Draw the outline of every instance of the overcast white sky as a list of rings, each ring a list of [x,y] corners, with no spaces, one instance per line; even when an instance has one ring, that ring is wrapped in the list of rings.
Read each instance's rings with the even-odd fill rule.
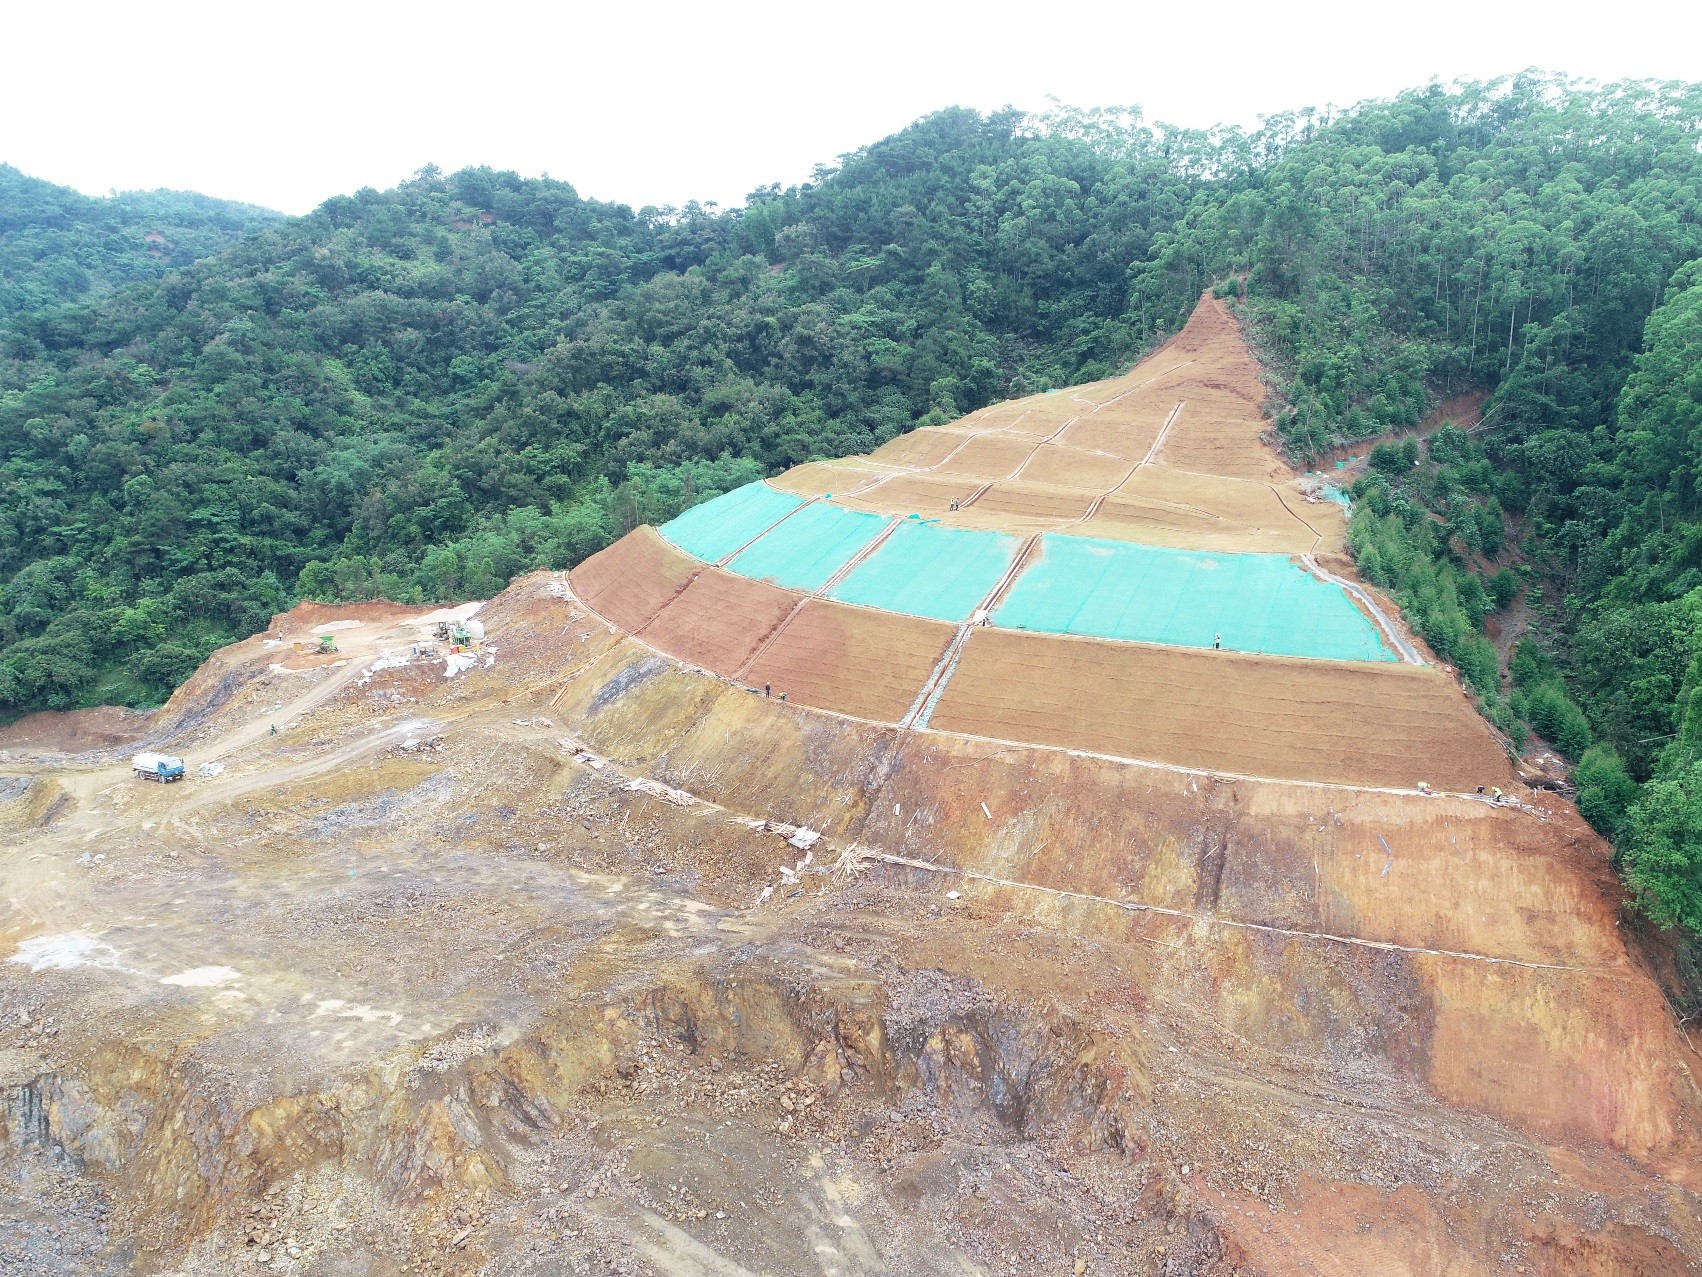
[[[1437,78],[1488,77],[1535,65],[1603,81],[1634,76],[1702,80],[1702,4],[1624,0],[1610,5],[1491,0],[1390,3],[1086,3],[1070,0],[969,4],[848,0],[844,3],[435,3],[296,2],[288,4],[0,0],[0,161],[91,193],[165,185],[302,213],[334,193],[392,185],[429,161],[448,170],[476,162],[569,180],[584,195],[643,205],[702,199],[736,204],[757,184],[805,180],[812,168],[945,105],[1045,107],[1047,94],[1077,106],[1141,104],[1148,118],[1192,126],[1255,122],[1259,113],[1381,96]]]

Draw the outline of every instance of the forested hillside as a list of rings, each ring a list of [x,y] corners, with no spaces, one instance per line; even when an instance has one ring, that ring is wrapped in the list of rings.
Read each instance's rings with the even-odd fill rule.
[[[46,306],[101,297],[124,285],[154,278],[213,254],[250,231],[280,219],[279,214],[253,206],[177,191],[128,192],[98,199],[26,175],[0,163],[0,321]]]
[[[254,629],[293,597],[446,599],[487,593],[522,569],[569,564],[640,521],[808,457],[852,452],[1009,395],[1107,374],[1174,329],[1206,286],[1235,297],[1280,381],[1272,419],[1297,458],[1416,425],[1444,395],[1489,393],[1482,426],[1379,447],[1357,491],[1352,541],[1366,576],[1394,590],[1434,648],[1459,666],[1491,718],[1518,740],[1528,723],[1577,760],[1585,814],[1621,841],[1632,886],[1656,918],[1702,924],[1702,773],[1691,706],[1702,670],[1702,511],[1698,510],[1702,280],[1702,89],[1687,85],[1590,88],[1529,76],[1492,84],[1426,88],[1342,113],[1274,116],[1259,132],[1179,133],[1115,113],[939,113],[797,187],[754,191],[745,209],[638,210],[582,198],[568,185],[475,169],[330,201],[308,217],[276,223],[207,260],[81,306],[36,306],[9,323],[0,370],[0,703],[17,707],[158,699],[216,644]],[[1505,670],[1484,626],[1493,617],[1532,628]]]
[[[422,175],[398,190],[337,199],[170,277],[88,306],[43,309],[13,322],[0,372],[0,458],[6,483],[0,529],[6,656],[0,670],[0,703],[51,705],[160,697],[215,645],[256,628],[291,596],[439,598],[486,594],[527,566],[572,563],[637,522],[795,461],[869,448],[925,419],[942,420],[1015,391],[1109,371],[1156,332],[1126,320],[1127,271],[1200,186],[1150,143],[1131,160],[1070,140],[1027,136],[1021,118],[949,111],[848,159],[841,171],[803,189],[758,191],[745,211],[642,211],[580,198],[569,185],[483,171]]]

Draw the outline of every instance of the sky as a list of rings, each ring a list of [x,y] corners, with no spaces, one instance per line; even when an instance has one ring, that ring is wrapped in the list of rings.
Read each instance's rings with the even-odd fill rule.
[[[1437,79],[1486,78],[1536,66],[1606,83],[1623,77],[1702,80],[1702,4],[1623,0],[1612,5],[1500,0],[1393,5],[1327,0],[1303,4],[1081,3],[1077,1],[783,3],[463,3],[293,0],[291,4],[4,2],[0,2],[0,162],[92,194],[169,186],[301,214],[334,194],[393,185],[430,162],[449,170],[476,163],[568,180],[582,195],[632,204],[739,203],[758,185],[807,181],[812,170],[944,106],[1046,108],[1051,97],[1073,106],[1141,106],[1147,118],[1195,128],[1230,122],[1255,127],[1259,114],[1384,96]]]

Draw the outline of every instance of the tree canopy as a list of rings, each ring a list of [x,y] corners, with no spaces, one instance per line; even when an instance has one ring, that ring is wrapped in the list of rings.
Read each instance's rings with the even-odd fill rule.
[[[164,237],[201,261],[126,258],[129,230],[94,233],[87,208],[61,226],[42,185],[0,168],[0,320],[0,708],[159,699],[214,645],[252,631],[296,597],[444,600],[484,594],[529,567],[569,565],[633,526],[799,461],[866,450],[904,431],[1011,396],[1114,373],[1178,326],[1205,287],[1231,297],[1277,381],[1273,423],[1297,460],[1384,435],[1356,489],[1350,541],[1365,577],[1388,588],[1515,743],[1534,730],[1577,764],[1580,808],[1618,843],[1631,894],[1660,922],[1698,925],[1702,637],[1702,86],[1642,83],[1600,87],[1529,74],[1488,83],[1429,86],[1333,115],[1311,110],[1270,117],[1259,129],[1194,132],[1147,124],[1136,111],[938,112],[789,188],[759,188],[741,208],[635,209],[582,197],[567,183],[475,168],[330,200],[307,217],[283,220],[191,203],[92,202],[128,228],[176,215]],[[1488,397],[1482,419],[1401,438],[1458,392]],[[1531,621],[1522,642],[1493,642],[1517,616]]]
[[[99,200],[27,175],[0,163],[0,321],[45,306],[101,297],[126,284],[156,278],[214,253],[250,231],[280,219],[282,215],[258,207],[176,191],[127,192]]]

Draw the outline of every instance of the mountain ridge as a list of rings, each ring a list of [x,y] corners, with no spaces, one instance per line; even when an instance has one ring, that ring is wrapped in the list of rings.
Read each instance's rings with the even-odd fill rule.
[[[254,205],[171,189],[119,192],[98,198],[28,175],[0,161],[0,326],[19,316],[53,306],[93,301],[131,284],[151,280],[213,254],[253,231],[286,216]]]

